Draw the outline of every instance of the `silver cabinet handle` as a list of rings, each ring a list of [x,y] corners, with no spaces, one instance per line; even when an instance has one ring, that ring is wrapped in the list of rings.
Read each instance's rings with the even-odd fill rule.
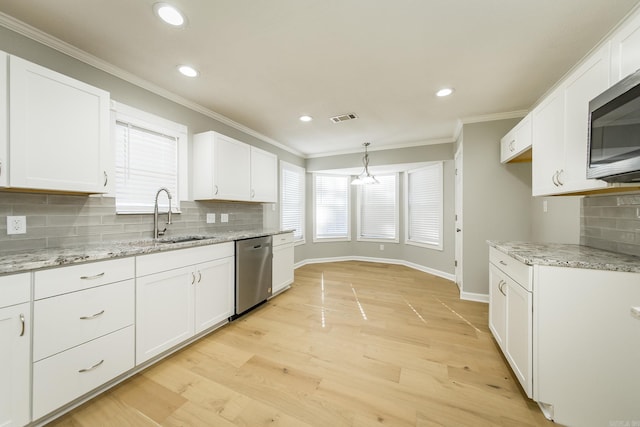
[[[104,177],[104,182],[103,186],[106,187],[108,182],[108,175],[106,171],[103,171]]]
[[[560,179],[561,174],[565,171],[562,169],[557,172],[557,177],[556,179],[558,183],[558,186],[563,186],[564,184]]]
[[[105,313],[105,312],[104,308],[103,310],[99,312],[89,316],[84,316],[80,317],[80,320],[88,320],[93,319],[100,316]]]
[[[104,363],[104,359],[101,360],[92,366],[88,368],[84,368],[77,371],[80,373],[84,373],[92,370],[98,367]]]
[[[195,273],[192,272],[191,275],[192,273],[192,280],[191,284],[193,285],[194,284],[196,280],[195,277]]]
[[[513,140],[509,143],[509,148],[512,153],[515,149],[515,139]]]
[[[200,271],[198,271],[198,278],[197,283],[200,283],[201,281],[202,275]]]
[[[251,198],[254,198],[255,196],[255,190],[252,189],[251,192]]]
[[[99,278],[103,276],[104,276],[105,272],[104,272],[91,276],[81,276],[80,279],[85,280],[91,280]]]
[[[214,185],[214,195],[217,195],[218,193],[218,185]]]
[[[556,187],[560,185],[558,184],[557,179],[558,171],[554,172],[554,173],[552,177],[552,181],[553,183]]]
[[[19,316],[21,324],[21,331],[19,335],[20,337],[24,336],[25,330],[25,319],[24,314],[21,313]]]
[[[506,296],[506,292],[503,289],[504,285],[506,285],[506,282],[502,280],[501,279],[498,285],[498,288],[501,293],[505,296]]]
[[[502,260],[501,260],[498,262],[502,265],[507,266],[508,264],[506,263]]]

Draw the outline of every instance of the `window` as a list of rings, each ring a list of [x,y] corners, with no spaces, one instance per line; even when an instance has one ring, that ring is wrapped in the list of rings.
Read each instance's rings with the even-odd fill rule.
[[[363,185],[358,187],[358,240],[389,241],[398,242],[398,183],[397,174],[389,175],[375,175],[380,184],[372,185]]]
[[[346,241],[350,240],[350,211],[349,207],[350,193],[350,176],[314,174],[314,241]]]
[[[280,223],[281,229],[294,229],[294,241],[304,243],[305,237],[304,233],[305,219],[305,170],[302,168],[283,161],[281,161],[280,178]]]
[[[180,196],[186,195],[186,153],[187,127],[121,104],[116,104],[114,129],[115,161],[115,193],[117,213],[153,213],[156,191],[165,186],[172,194],[172,212],[180,212]],[[159,199],[159,207],[166,211],[168,207],[168,198],[163,194]]]
[[[443,218],[443,162],[438,162],[422,168],[406,172],[406,243],[442,250]]]

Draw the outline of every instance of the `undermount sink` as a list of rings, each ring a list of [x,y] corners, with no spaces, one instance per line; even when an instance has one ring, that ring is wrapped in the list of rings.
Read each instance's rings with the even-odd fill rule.
[[[166,238],[157,240],[157,243],[178,243],[194,241],[203,240],[207,238],[204,236],[176,236],[178,237],[170,238]]]

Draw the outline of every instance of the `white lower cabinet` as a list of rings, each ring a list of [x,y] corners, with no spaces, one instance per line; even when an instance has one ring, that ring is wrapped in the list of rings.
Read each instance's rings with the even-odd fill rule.
[[[640,358],[640,274],[636,273],[538,265],[528,266],[492,248],[490,252],[490,293],[489,326],[507,361],[529,397],[538,403],[545,415],[561,425],[582,427],[612,425],[630,425],[640,418],[640,370],[637,365]],[[528,271],[530,280],[524,279]]]
[[[272,285],[272,293],[273,295],[287,288],[294,280],[294,246],[293,233],[285,233],[273,236]]]
[[[632,425],[640,421],[640,318],[633,314],[640,311],[640,274],[636,273],[542,266],[535,266],[534,317],[534,398],[552,419],[561,425],[585,427],[615,425]]]
[[[136,364],[140,364],[176,346],[196,334],[224,321],[233,314],[234,294],[234,244],[231,242],[220,244],[145,255],[137,257],[136,316]]]
[[[0,277],[0,288],[2,292],[0,296],[0,426],[12,427],[26,425],[31,421],[30,410],[30,358],[31,340],[30,273]]]
[[[34,273],[33,332],[33,353],[32,416],[34,420],[41,418],[110,381],[134,367],[134,274],[134,262],[132,257],[38,271]]]
[[[531,267],[530,267],[491,248],[490,253],[490,298],[489,327],[509,364],[528,397],[532,397],[533,390],[532,381],[532,316]]]

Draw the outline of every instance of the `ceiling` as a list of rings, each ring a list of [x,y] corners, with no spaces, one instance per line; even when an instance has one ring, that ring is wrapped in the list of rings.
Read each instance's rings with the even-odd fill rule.
[[[156,0],[0,0],[0,11],[168,91],[242,125],[306,157],[358,151],[364,141],[371,141],[370,150],[451,141],[458,121],[528,109],[629,12],[640,0],[268,0],[166,0],[181,9],[189,20],[185,28],[170,28],[155,16],[152,7]],[[199,70],[200,76],[192,80],[177,73],[176,65],[187,63]],[[357,119],[333,124],[328,117],[348,113],[358,114]],[[456,89],[447,99],[434,96],[437,89],[449,86]],[[306,113],[315,119],[307,124],[297,119]]]

